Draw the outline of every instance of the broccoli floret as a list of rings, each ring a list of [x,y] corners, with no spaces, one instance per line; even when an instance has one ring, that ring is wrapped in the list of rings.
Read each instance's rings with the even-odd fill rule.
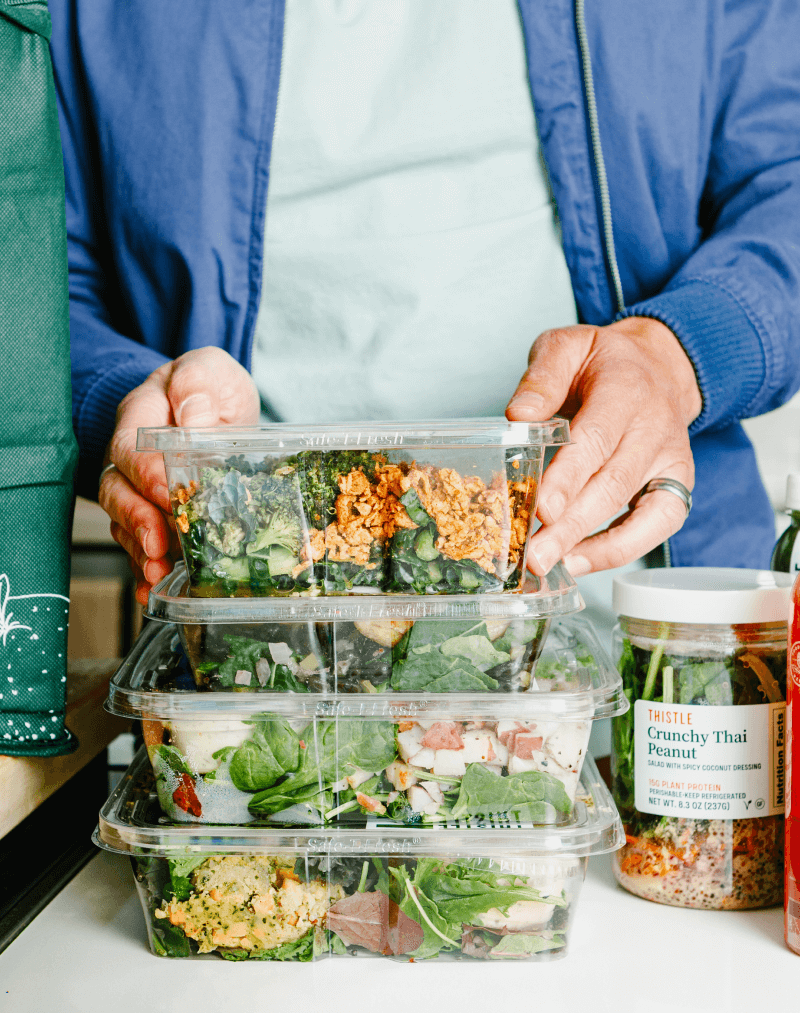
[[[280,507],[293,512],[299,512],[301,508],[300,493],[297,474],[294,468],[284,466],[269,474],[258,473],[250,480],[249,487],[250,493],[257,506],[265,508],[271,512]]]
[[[295,556],[299,556],[302,538],[300,518],[295,514],[290,512],[284,507],[279,507],[271,516],[266,526],[258,529],[254,540],[248,545],[246,550],[248,555],[262,555],[271,546],[275,545],[282,546]]]

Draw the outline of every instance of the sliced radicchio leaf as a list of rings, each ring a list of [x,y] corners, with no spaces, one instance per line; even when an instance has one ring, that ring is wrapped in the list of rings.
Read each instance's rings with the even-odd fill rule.
[[[358,945],[371,952],[378,952],[388,955],[414,952],[422,943],[424,934],[421,926],[401,911],[397,904],[382,892],[356,893],[339,901],[330,908],[327,918],[327,927],[341,938],[345,945]]]

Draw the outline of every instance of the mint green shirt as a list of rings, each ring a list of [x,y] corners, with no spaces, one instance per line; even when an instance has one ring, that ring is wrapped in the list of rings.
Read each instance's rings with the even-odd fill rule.
[[[287,0],[284,45],[267,206],[263,282],[251,370],[264,400],[280,420],[313,422],[500,414],[525,369],[531,343],[543,329],[576,323],[575,304],[539,146],[529,89],[521,26],[515,0]]]

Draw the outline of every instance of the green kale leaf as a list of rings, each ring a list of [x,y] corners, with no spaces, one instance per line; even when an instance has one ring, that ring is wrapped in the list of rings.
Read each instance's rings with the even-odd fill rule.
[[[498,682],[488,675],[457,657],[447,658],[437,651],[412,655],[394,667],[390,684],[394,690],[402,692],[491,692],[498,688]]]
[[[508,661],[511,655],[496,650],[490,640],[485,622],[468,620],[415,623],[408,636],[406,657],[396,662],[393,669],[391,685],[394,690],[405,692],[489,692],[499,689],[499,682],[485,673],[485,669]]]

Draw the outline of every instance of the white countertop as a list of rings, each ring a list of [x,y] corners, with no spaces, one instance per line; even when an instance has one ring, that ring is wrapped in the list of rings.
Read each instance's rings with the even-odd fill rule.
[[[407,964],[384,959],[326,959],[313,964],[233,963],[222,960],[170,960],[153,957],[147,948],[144,922],[128,859],[101,852],[0,956],[0,1010],[12,1013],[110,1013],[269,1011],[275,1013],[305,1010],[354,1013],[370,1008],[385,1013],[428,1013],[556,1010],[560,1013],[600,1013],[629,1010],[633,1013],[704,1013],[715,1011],[800,1008],[800,958],[784,948],[782,911],[710,912],[672,908],[640,900],[615,887],[608,856],[592,860],[576,913],[569,952],[564,959],[542,964],[464,962]]]

